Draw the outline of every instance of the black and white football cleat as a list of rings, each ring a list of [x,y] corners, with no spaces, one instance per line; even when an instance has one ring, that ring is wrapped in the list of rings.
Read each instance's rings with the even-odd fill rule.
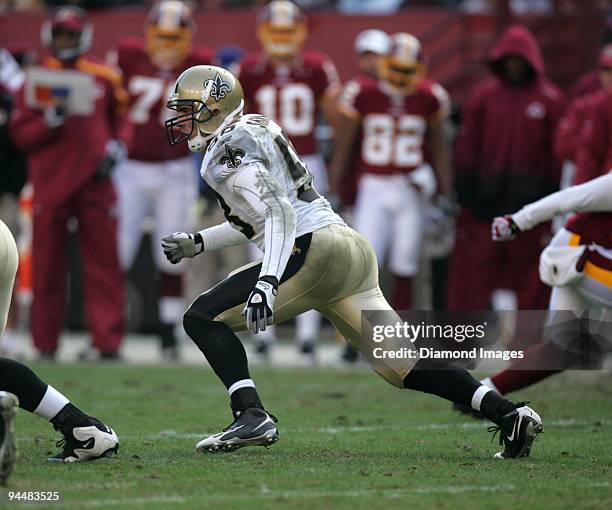
[[[216,452],[220,451],[229,452],[247,446],[264,446],[268,447],[279,440],[279,434],[276,424],[278,421],[276,417],[261,409],[257,408],[250,408],[242,412],[237,413],[234,422],[220,433],[215,434],[203,439],[196,444],[196,450],[200,452]]]
[[[57,442],[56,446],[61,447],[62,451],[55,455],[48,458],[48,461],[53,462],[69,463],[83,461],[90,461],[106,457],[110,457],[118,453],[119,441],[115,432],[104,424],[95,418],[89,417],[90,425],[64,428],[55,428],[62,433],[64,437]]]
[[[0,391],[0,486],[5,485],[13,470],[16,459],[16,445],[13,424],[19,402],[18,398],[13,394],[8,392]]]
[[[521,402],[516,404],[516,408],[502,417],[500,425],[489,427],[488,431],[493,432],[495,437],[496,432],[500,432],[499,443],[504,446],[504,450],[495,454],[495,458],[500,459],[516,458],[529,456],[533,442],[536,438],[543,430],[543,424],[539,415],[529,407],[527,406],[527,402]]]

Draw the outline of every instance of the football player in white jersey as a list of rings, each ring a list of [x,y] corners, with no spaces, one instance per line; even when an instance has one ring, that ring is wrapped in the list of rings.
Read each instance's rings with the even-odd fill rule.
[[[244,446],[273,444],[279,438],[276,418],[265,410],[249,372],[246,351],[234,332],[247,329],[257,334],[271,324],[282,322],[308,310],[316,309],[329,319],[344,337],[363,353],[378,374],[391,384],[437,395],[478,409],[497,425],[505,449],[498,455],[506,458],[528,455],[533,440],[542,429],[541,418],[527,406],[510,402],[476,381],[467,371],[429,360],[385,358],[376,361],[372,353],[376,345],[370,335],[362,335],[362,310],[384,311],[393,325],[400,320],[384,298],[379,286],[376,256],[369,242],[347,226],[312,185],[312,177],[279,126],[262,115],[243,115],[243,93],[241,84],[229,71],[212,66],[196,66],[185,71],[178,79],[167,106],[178,114],[165,123],[170,144],[187,142],[191,151],[205,151],[201,172],[202,176],[215,192],[228,222],[194,233],[178,232],[163,238],[162,244],[167,257],[173,263],[209,251],[247,242],[254,242],[264,253],[263,261],[239,268],[220,283],[197,298],[184,315],[184,327],[228,390],[235,422],[221,432],[202,439],[195,447],[200,451],[230,451]],[[385,339],[385,347],[398,346],[401,339]]]

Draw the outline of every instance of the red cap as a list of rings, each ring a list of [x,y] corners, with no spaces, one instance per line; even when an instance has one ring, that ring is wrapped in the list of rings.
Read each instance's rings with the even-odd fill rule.
[[[52,18],[52,30],[59,28],[63,28],[72,32],[79,33],[83,31],[86,21],[84,13],[71,8],[59,8],[54,14]]]

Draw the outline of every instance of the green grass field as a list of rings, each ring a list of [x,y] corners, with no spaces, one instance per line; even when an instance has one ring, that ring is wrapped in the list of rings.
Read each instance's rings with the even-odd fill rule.
[[[34,508],[167,509],[382,509],[463,508],[471,510],[520,508],[539,509],[611,509],[612,503],[612,380],[609,374],[570,373],[555,377],[514,397],[529,399],[544,419],[545,431],[536,444],[531,458],[514,461],[499,461],[491,458],[498,447],[486,431],[487,426],[452,413],[447,402],[426,395],[394,389],[368,371],[255,369],[253,373],[266,406],[279,417],[281,441],[271,448],[247,448],[228,454],[197,454],[193,446],[202,434],[216,432],[231,422],[226,393],[209,369],[178,366],[36,365],[39,374],[71,397],[77,404],[114,427],[122,440],[119,457],[85,464],[65,465],[47,464],[45,455],[55,451],[56,432],[46,422],[20,411],[16,424],[20,454],[17,467],[6,491],[0,493],[0,508],[21,508],[25,505],[7,501],[7,491],[59,491],[62,501],[50,504],[35,503]]]

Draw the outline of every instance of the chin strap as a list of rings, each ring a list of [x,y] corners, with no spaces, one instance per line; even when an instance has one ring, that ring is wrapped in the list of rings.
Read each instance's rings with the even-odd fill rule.
[[[205,148],[208,141],[215,137],[240,115],[242,115],[244,107],[244,101],[242,98],[238,107],[230,113],[214,132],[203,136],[201,131],[198,129],[198,134],[188,141],[188,146],[191,152],[202,152]]]

